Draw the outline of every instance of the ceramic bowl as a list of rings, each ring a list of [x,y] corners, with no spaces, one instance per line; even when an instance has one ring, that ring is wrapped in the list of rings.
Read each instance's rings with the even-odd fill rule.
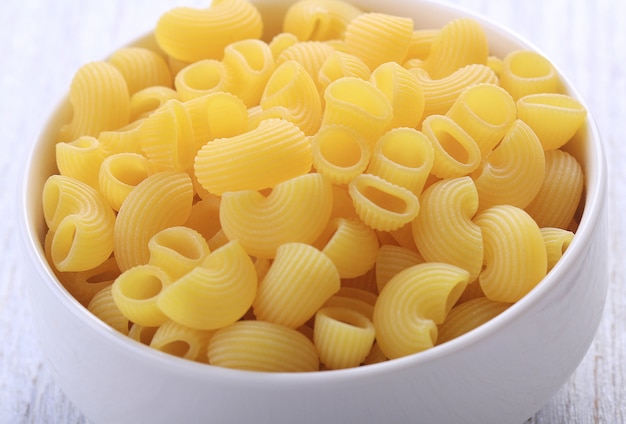
[[[59,284],[44,257],[42,246],[45,230],[40,196],[45,179],[54,171],[53,136],[71,112],[66,100],[49,120],[29,155],[21,193],[20,228],[35,326],[43,353],[60,387],[77,408],[95,423],[194,422],[277,424],[290,423],[522,423],[546,403],[574,371],[589,348],[601,318],[607,290],[607,173],[602,143],[591,115],[567,149],[581,162],[585,173],[584,210],[577,234],[560,262],[531,293],[490,322],[452,341],[420,353],[379,364],[352,369],[313,373],[264,373],[233,370],[195,363],[156,351],[119,334],[90,314]],[[503,55],[514,48],[536,48],[506,29],[466,11],[439,2],[355,0],[363,9],[413,17],[417,27],[439,27],[459,16],[471,16],[485,27],[494,54]],[[277,0],[256,0],[261,12],[276,23],[289,2]],[[580,96],[564,77],[565,90],[580,100]],[[133,43],[143,45],[150,42],[148,37]]]

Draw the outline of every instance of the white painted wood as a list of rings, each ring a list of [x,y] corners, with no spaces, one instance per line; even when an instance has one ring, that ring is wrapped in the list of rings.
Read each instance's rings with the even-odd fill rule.
[[[82,63],[103,58],[115,48],[152,28],[160,13],[176,5],[204,5],[200,0],[153,0],[149,2],[114,0],[103,2],[72,0],[51,3],[41,0],[22,0],[18,2],[2,0],[0,5],[0,246],[2,253],[0,269],[0,423],[85,423],[82,416],[56,386],[38,348],[33,334],[22,261],[17,245],[15,201],[19,187],[25,155],[45,119],[67,88],[74,72]],[[626,169],[620,162],[626,158],[626,29],[620,21],[626,14],[626,3],[619,0],[525,0],[451,0],[511,28],[532,42],[551,58],[574,84],[588,104],[605,139],[609,163],[610,187],[609,213],[611,257],[609,261],[611,281],[605,315],[594,343],[578,369],[566,384],[541,411],[528,420],[533,424],[556,423],[626,423],[626,287],[625,283],[626,225],[621,213],[626,207]]]

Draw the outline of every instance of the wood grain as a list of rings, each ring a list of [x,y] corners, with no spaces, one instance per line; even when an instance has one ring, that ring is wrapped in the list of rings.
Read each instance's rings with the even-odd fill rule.
[[[196,0],[154,0],[149,3],[112,0],[104,2],[24,0],[18,2],[0,1],[0,173],[0,246],[3,252],[0,269],[0,423],[83,423],[87,422],[55,384],[34,337],[23,262],[17,243],[15,199],[21,182],[25,157],[46,117],[65,92],[76,69],[86,61],[102,59],[114,49],[150,29],[162,12],[176,5],[202,6],[207,2]],[[622,214],[626,207],[626,170],[622,163],[626,157],[626,28],[621,21],[626,14],[626,3],[619,0],[578,1],[451,0],[455,3],[509,27],[532,42],[551,59],[576,86],[587,103],[604,137],[609,165],[610,285],[605,314],[594,342],[577,370],[563,387],[528,423],[626,423],[626,286],[625,282],[626,226]]]

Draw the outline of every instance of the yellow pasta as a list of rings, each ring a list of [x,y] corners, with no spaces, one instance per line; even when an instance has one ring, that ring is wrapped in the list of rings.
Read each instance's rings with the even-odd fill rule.
[[[295,329],[301,326],[314,315],[317,310],[340,288],[340,278],[339,273],[330,258],[316,248],[304,243],[284,243],[277,250],[275,259],[263,280],[259,285],[258,292],[253,304],[254,314],[258,320],[271,322]]]
[[[106,157],[119,153],[132,153],[143,154],[140,144],[140,132],[143,121],[140,119],[116,130],[106,131],[101,132],[98,138],[101,149]]]
[[[434,158],[431,173],[439,178],[455,178],[468,175],[479,167],[481,162],[481,153],[480,148],[476,141],[456,122],[447,116],[441,115],[432,115],[425,119],[422,126],[422,131],[432,143],[434,150]]]
[[[331,218],[340,217],[344,217],[349,219],[353,218],[357,218],[356,211],[354,205],[346,187],[345,186],[333,185],[332,188],[332,203]]]
[[[173,321],[168,321],[162,325],[156,330],[149,343],[150,347],[163,352],[183,358],[203,363],[208,363],[207,351],[209,342],[214,332],[188,328]]]
[[[371,75],[371,71],[367,65],[362,60],[355,56],[341,51],[334,51],[327,56],[318,73],[317,78],[319,84],[324,91],[332,82],[344,77],[355,77],[368,81]]]
[[[450,264],[431,262],[410,267],[394,276],[381,292],[375,306],[373,320],[376,332],[377,344],[387,358],[392,359],[416,353],[432,347],[436,341],[438,332],[437,325],[443,323],[450,310],[469,282],[469,272]]]
[[[314,337],[315,345],[319,353],[321,362],[329,369],[341,369],[355,367],[362,363],[370,351],[375,339],[375,330],[372,321],[356,311],[346,308],[325,306],[315,314]]]
[[[373,70],[385,62],[402,62],[406,56],[411,42],[413,31],[413,22],[411,18],[390,15],[381,13],[363,13],[351,20],[346,29],[344,38],[348,52],[358,57]]]
[[[388,231],[397,229],[411,221],[418,215],[420,208],[418,197],[408,189],[394,184],[372,174],[361,174],[352,180],[349,186],[349,192],[354,204],[357,215],[366,224],[375,230]]]
[[[210,364],[222,367],[254,371],[275,372],[310,372],[319,370],[319,358],[315,347],[311,341],[297,330],[268,322],[243,320],[216,331],[209,342],[208,355]]]
[[[104,288],[111,285],[115,280],[119,276],[120,272],[114,257],[111,257],[99,265],[86,271],[59,273],[57,270],[57,276],[62,284],[69,293],[84,306],[87,307],[94,295]]]
[[[324,303],[323,307],[337,307],[350,309],[361,314],[370,320],[372,320],[374,307],[378,295],[365,289],[347,286],[342,285],[339,291],[332,296]]]
[[[120,270],[124,271],[134,266],[148,263],[149,259],[148,242],[153,235],[164,229],[172,226],[181,225],[186,221],[191,209],[193,192],[191,181],[188,175],[182,172],[164,171],[150,176],[144,180],[133,189],[122,205],[115,221],[114,232],[114,238],[115,254]]]
[[[554,93],[558,92],[559,78],[556,70],[552,64],[544,57],[540,54],[536,52],[528,50],[516,50],[507,54],[503,59],[502,68],[500,78],[500,85],[510,93],[515,101],[527,95],[539,93]]]
[[[186,170],[192,165],[196,151],[194,144],[194,135],[190,115],[181,102],[177,100],[170,100],[144,120],[140,130],[140,146],[148,158],[173,170],[178,171]]]
[[[545,150],[552,150],[560,148],[570,140],[584,123],[587,113],[585,108],[579,101],[568,95],[555,93],[542,93],[524,96],[517,101],[517,117],[529,125],[539,138]]]
[[[157,300],[162,291],[171,281],[167,274],[159,267],[152,265],[139,265],[123,272],[114,282],[111,289],[111,294],[116,305],[122,314],[130,321],[136,324],[149,327],[155,327],[165,323],[168,319],[166,315],[161,311],[157,305]]]
[[[434,151],[430,140],[421,132],[411,128],[395,128],[385,133],[375,144],[372,159],[367,169],[367,173],[379,176],[387,181],[405,188],[418,195],[422,190],[427,179],[432,169],[434,158]]]
[[[376,283],[379,294],[390,280],[397,274],[407,268],[426,262],[417,251],[398,246],[385,244],[380,246],[375,263]]]
[[[227,237],[232,240],[239,240],[246,251],[252,256],[266,258],[273,258],[278,247],[288,242],[312,243],[319,237],[329,220],[331,209],[332,191],[330,183],[320,174],[312,173],[291,179],[277,185],[267,197],[255,190],[246,190],[224,193],[221,200],[220,217],[222,228]]]
[[[257,292],[257,277],[255,268],[252,260],[237,241],[232,241],[208,255],[201,265],[197,266],[187,273],[183,275],[163,290],[157,301],[160,310],[172,320],[188,327],[203,330],[211,330],[224,327],[240,319],[251,306]]]
[[[147,48],[137,47],[126,47],[115,51],[108,61],[118,69],[124,77],[127,83],[129,93],[131,96],[137,92],[148,87],[159,86],[171,88],[173,85],[173,78],[169,66],[163,57],[158,54],[154,51]]]
[[[491,300],[485,297],[479,297],[460,304],[452,308],[444,322],[439,326],[437,342],[438,345],[444,343],[462,335],[476,328],[497,316],[511,306],[509,303],[500,302]]]
[[[473,220],[481,228],[484,244],[484,266],[479,276],[479,283],[486,297],[492,300],[509,303],[518,301],[541,281],[547,271],[547,257],[546,250],[540,229],[533,219],[522,209],[508,205],[497,205],[479,213]]]
[[[328,125],[321,128],[311,139],[311,145],[313,165],[316,171],[328,178],[331,183],[341,185],[347,184],[367,168],[371,155],[371,149],[366,139],[350,127],[339,125]]]
[[[290,60],[279,65],[266,84],[260,100],[260,105],[263,112],[258,119],[264,119],[275,114],[295,124],[307,135],[313,135],[319,129],[322,112],[321,100],[313,79],[303,66],[296,61]]]
[[[110,285],[97,292],[86,308],[95,316],[103,322],[122,334],[128,335],[130,322],[128,320],[120,311],[113,299],[112,292],[112,286]]]
[[[503,67],[503,60],[501,57],[490,55],[487,59],[487,66],[491,69],[492,69],[498,78],[501,76]]]
[[[467,65],[477,64],[486,65],[489,52],[488,40],[482,26],[475,20],[471,18],[457,18],[444,25],[433,39],[429,54],[424,60],[423,67],[433,79],[441,79],[462,68]]]
[[[231,88],[226,69],[221,61],[213,59],[203,59],[192,63],[186,66],[177,73],[174,82],[180,101],[188,101],[208,94],[227,91]]]
[[[443,262],[458,266],[468,271],[470,276],[470,281],[474,281],[480,272],[483,264],[483,238],[480,227],[472,221],[478,207],[478,193],[472,179],[468,176],[451,179],[445,179],[430,186],[420,197],[421,207],[420,213],[412,224],[413,235],[420,254],[428,262]]]
[[[112,209],[118,211],[126,198],[135,187],[149,176],[152,175],[158,171],[158,166],[142,155],[134,153],[120,153],[109,156],[105,159],[99,168],[98,181],[99,190],[108,202]]]
[[[472,85],[482,83],[497,84],[498,79],[494,72],[487,65],[473,64],[462,67],[445,77],[437,79],[433,78],[423,68],[411,68],[409,69],[416,77],[422,87],[424,98],[424,107],[423,116],[426,117],[435,114],[446,114],[460,95],[464,89]]]
[[[334,125],[346,125],[352,128],[368,140],[372,145],[385,130],[393,118],[393,112],[392,105],[383,93],[372,84],[355,77],[344,77],[330,84],[324,93],[325,107],[321,126]]]
[[[175,281],[202,263],[210,252],[206,241],[202,235],[193,229],[183,226],[173,226],[160,231],[151,238],[148,244],[148,249],[150,253],[150,258],[148,264],[159,268],[164,271],[171,281]]]
[[[272,187],[291,178],[306,174],[310,170],[312,163],[310,143],[304,134],[296,125],[281,119],[269,119],[261,122],[257,128],[237,136],[214,140],[204,146],[198,153],[195,159],[195,172],[199,182],[209,192],[220,195],[228,191],[243,190],[257,190]]]
[[[336,267],[339,273],[341,278],[354,278],[364,274],[371,269],[375,262],[379,247],[378,240],[374,231],[359,220],[351,220],[344,218],[335,218],[330,220],[328,225],[320,236],[313,245],[318,248],[329,257]]]
[[[476,186],[480,200],[480,209],[482,210],[498,204],[507,204],[524,208],[530,203],[540,190],[544,179],[545,169],[545,156],[541,143],[530,127],[520,120],[516,120],[500,143],[484,160],[474,176]]]
[[[516,106],[510,94],[496,84],[483,84],[471,85],[462,91],[446,115],[459,124],[479,145],[483,158],[491,151],[504,136],[516,118]]]
[[[97,137],[102,131],[115,130],[124,126],[129,123],[130,105],[130,99],[126,82],[123,75],[112,64],[102,61],[84,64],[76,73],[71,83],[69,98],[73,111],[72,120],[61,128],[57,137],[58,141],[70,141],[82,136],[92,136]]]
[[[226,71],[228,80],[229,91],[241,99],[248,108],[259,103],[265,86],[276,67],[273,55],[268,44],[260,40],[248,39],[235,42],[230,44],[225,48],[222,63]]]
[[[540,227],[548,227],[567,228],[572,220],[581,198],[584,187],[584,175],[581,166],[573,156],[563,150],[551,150],[545,152],[545,174],[543,183],[538,193],[525,209],[530,214]]]
[[[130,329],[128,335],[130,338],[145,345],[149,346],[152,339],[155,333],[159,327],[147,327],[136,324],[133,324]]]
[[[134,93],[130,98],[130,121],[133,122],[147,117],[169,100],[180,98],[178,92],[172,88],[164,86],[150,86]]]
[[[55,145],[56,151],[56,162],[60,175],[67,176],[83,182],[94,188],[98,189],[98,171],[105,157],[104,153],[97,138],[89,136],[82,136],[70,142],[60,142]]]
[[[197,231],[207,240],[211,239],[221,228],[221,224],[219,220],[219,215],[221,199],[219,196],[210,195],[197,201],[193,204],[188,218],[184,225]]]
[[[422,87],[414,74],[409,71],[396,62],[386,62],[377,67],[372,73],[370,80],[388,99],[392,105],[393,117],[391,121],[388,125],[388,129],[402,127],[416,128],[421,121],[425,102]]]
[[[413,31],[405,61],[416,60],[422,61],[427,58],[430,52],[433,41],[440,31],[439,29],[417,29]]]
[[[298,38],[294,34],[285,32],[281,32],[273,37],[269,44],[270,49],[275,60],[276,60],[281,53],[288,48],[299,42]]]
[[[545,245],[547,254],[547,270],[550,271],[561,258],[574,238],[574,233],[565,229],[550,227],[543,227],[541,230]]]
[[[258,39],[262,35],[263,23],[259,12],[253,4],[245,0],[214,0],[209,8],[203,9],[196,9],[185,7],[174,8],[161,16],[154,31],[155,38],[160,48],[169,55],[180,61],[193,62],[204,59],[214,59],[221,60],[226,46],[234,41],[248,39]]]
[[[55,268],[61,272],[75,271],[85,271],[100,265],[111,255],[114,246],[113,239],[115,220],[115,215],[103,197],[94,189],[86,184],[72,178],[59,175],[52,175],[45,182],[42,195],[43,214],[47,226],[52,235],[49,255]]]
[[[363,12],[360,9],[344,1],[338,0],[300,0],[291,5],[288,9],[283,19],[283,32],[293,34],[301,41],[322,41],[342,38],[349,22]]]
[[[279,66],[288,61],[294,61],[299,63],[309,74],[315,83],[319,91],[321,91],[321,85],[318,81],[317,77],[323,65],[328,57],[335,51],[332,46],[326,43],[314,41],[307,41],[303,42],[299,42],[283,50],[276,60],[276,65]]]

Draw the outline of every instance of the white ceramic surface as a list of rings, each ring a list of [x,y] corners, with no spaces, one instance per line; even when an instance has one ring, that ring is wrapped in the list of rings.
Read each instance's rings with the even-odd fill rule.
[[[25,258],[30,261],[28,281],[31,291],[35,323],[43,350],[60,386],[77,406],[95,423],[149,422],[284,423],[520,423],[539,410],[574,371],[591,343],[603,311],[608,279],[607,259],[606,166],[600,138],[590,115],[584,130],[568,147],[583,164],[586,175],[585,208],[579,230],[563,259],[531,293],[491,322],[455,340],[416,355],[358,369],[306,374],[272,374],[237,371],[197,364],[160,353],[122,336],[93,317],[58,284],[44,259],[41,246],[44,230],[40,197],[44,180],[54,170],[52,136],[69,115],[69,109],[65,103],[43,131],[30,156],[22,192],[20,220]],[[441,3],[413,1],[378,2],[374,0],[354,1],[365,9],[414,17],[417,27],[438,27],[458,16],[469,15],[479,20],[487,31],[493,52],[500,55],[518,47],[535,48],[493,23]],[[275,11],[287,3],[277,0],[257,0],[262,11]],[[565,86],[573,95],[578,96],[566,81]]]

